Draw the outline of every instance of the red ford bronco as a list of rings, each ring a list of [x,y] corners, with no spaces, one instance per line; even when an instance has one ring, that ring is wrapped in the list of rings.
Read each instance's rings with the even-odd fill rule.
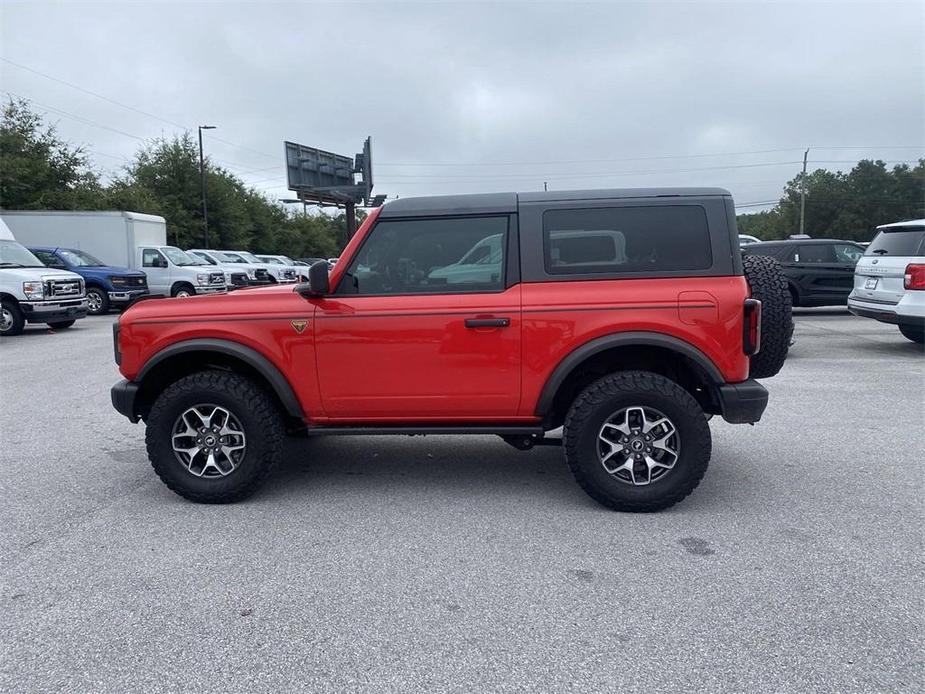
[[[331,271],[323,261],[310,267],[308,284],[247,289],[225,295],[144,301],[127,310],[114,327],[115,355],[124,379],[112,388],[113,407],[133,421],[145,421],[147,450],[156,473],[176,493],[199,502],[231,502],[251,494],[278,463],[285,434],[496,434],[518,449],[559,443],[578,482],[598,503],[623,511],[653,511],[672,505],[693,491],[704,474],[711,454],[710,416],[716,414],[733,423],[757,423],[767,404],[767,390],[754,379],[775,375],[785,360],[792,328],[788,288],[774,259],[740,254],[732,197],[723,189],[645,189],[467,195],[396,200],[371,213]],[[563,426],[562,439],[545,435]]]

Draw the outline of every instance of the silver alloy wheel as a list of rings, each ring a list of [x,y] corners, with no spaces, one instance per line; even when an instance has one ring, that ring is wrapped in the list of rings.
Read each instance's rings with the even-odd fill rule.
[[[0,311],[0,332],[6,332],[12,328],[13,324],[13,314],[4,306]]]
[[[228,409],[212,404],[198,404],[184,411],[177,419],[172,430],[172,446],[176,457],[193,476],[209,478],[223,477],[234,471],[244,458],[246,450],[246,441],[243,429],[236,417]]]
[[[178,298],[186,298],[190,296],[191,296],[191,292],[188,291],[190,290],[183,289],[179,289],[175,295]]]
[[[88,303],[88,309],[90,313],[97,313],[101,311],[102,303],[102,297],[97,290],[89,290],[86,295]]]
[[[680,440],[677,428],[671,420],[661,412],[650,407],[632,406],[621,409],[608,418],[598,433],[598,451],[602,467],[618,481],[636,486],[643,486],[664,478],[679,460]]]

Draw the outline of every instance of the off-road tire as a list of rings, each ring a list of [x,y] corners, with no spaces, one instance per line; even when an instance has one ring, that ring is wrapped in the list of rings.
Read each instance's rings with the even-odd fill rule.
[[[181,291],[186,291],[190,297],[196,294],[195,288],[191,285],[186,283],[178,283],[172,287],[171,292],[171,297],[177,297]]]
[[[106,291],[98,287],[88,287],[87,292],[88,300],[91,293],[98,297],[98,309],[94,310],[89,307],[93,305],[88,301],[88,313],[92,315],[104,315],[109,312],[111,305],[110,300]]]
[[[11,325],[5,330],[0,331],[0,335],[5,336],[15,336],[22,333],[25,325],[25,319],[17,304],[14,301],[2,300],[2,310],[8,313],[11,319]]]
[[[171,490],[189,500],[201,503],[229,503],[241,500],[251,495],[264,483],[280,460],[285,434],[282,415],[273,400],[262,388],[245,376],[225,371],[207,370],[189,375],[168,386],[157,398],[146,421],[146,443],[148,455],[155,472]],[[205,403],[214,404],[227,409],[238,419],[247,438],[244,457],[235,469],[226,476],[215,478],[196,477],[187,470],[174,453],[172,442],[173,427],[179,415],[192,406]]]
[[[591,498],[611,509],[632,512],[652,512],[668,508],[683,499],[697,487],[706,471],[711,456],[712,444],[710,429],[701,407],[691,395],[674,381],[657,374],[645,371],[626,371],[605,376],[588,386],[573,402],[565,420],[563,439],[566,460],[577,482]],[[644,486],[632,486],[616,479],[604,469],[598,451],[598,435],[604,423],[620,409],[632,406],[651,407],[665,414],[676,427],[680,441],[679,456],[673,468],[662,477]]]
[[[752,298],[761,301],[761,341],[759,353],[750,358],[750,366],[749,377],[758,379],[772,377],[780,371],[787,357],[794,327],[792,315],[792,300],[788,284],[778,261],[767,256],[755,255],[747,255],[742,258],[745,277],[750,288]]]
[[[901,333],[904,337],[918,344],[925,344],[925,324],[920,326],[912,325],[901,325],[898,326]]]
[[[61,321],[46,323],[51,328],[57,330],[61,330],[66,329],[71,327],[75,324],[76,320],[69,320],[65,321]]]

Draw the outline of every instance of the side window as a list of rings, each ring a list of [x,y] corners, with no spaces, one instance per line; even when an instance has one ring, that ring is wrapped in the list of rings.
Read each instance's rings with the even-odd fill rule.
[[[796,246],[796,252],[795,256],[796,262],[805,263],[835,263],[836,259],[833,245],[829,244],[809,244]]]
[[[854,265],[862,257],[864,252],[863,249],[853,245],[845,244],[834,244],[834,250],[837,262]]]
[[[156,249],[144,248],[142,255],[142,266],[154,268],[159,267],[166,267],[166,262],[158,250]]]
[[[598,208],[574,210],[548,210],[543,216],[545,268],[550,274],[621,273],[700,270],[711,268],[713,262],[709,231],[705,212],[702,207],[690,205],[643,207]]]
[[[41,260],[46,266],[56,268],[66,268],[67,266],[62,260],[52,253],[47,251],[33,251],[33,254]]]
[[[387,221],[379,222],[373,229],[349,267],[337,290],[338,294],[382,295],[395,294],[485,292],[502,291],[505,286],[505,252],[509,218],[498,216]]]

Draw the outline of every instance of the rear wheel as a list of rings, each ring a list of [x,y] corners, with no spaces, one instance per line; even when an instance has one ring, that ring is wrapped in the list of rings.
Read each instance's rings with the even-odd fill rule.
[[[170,489],[189,500],[205,503],[225,503],[237,501],[251,495],[268,477],[280,458],[283,438],[285,434],[280,414],[268,394],[247,377],[224,371],[202,371],[183,378],[166,388],[156,400],[147,419],[146,441],[149,458],[155,471]]]
[[[792,304],[791,291],[778,261],[770,257],[758,255],[747,255],[742,258],[745,277],[749,285],[752,298],[762,301],[760,351],[750,358],[750,378],[766,378],[776,375],[781,369],[787,357],[793,331]]]
[[[641,512],[657,511],[673,505],[688,495],[700,482],[708,466],[712,446],[709,426],[702,410],[694,398],[676,383],[660,375],[643,371],[629,371],[606,376],[591,384],[576,398],[567,416],[564,427],[564,444],[566,459],[577,481],[587,494],[600,503],[614,510]]]
[[[24,318],[17,304],[12,301],[4,300],[0,304],[0,335],[5,336],[13,336],[21,334],[24,328],[25,322]]]
[[[75,324],[76,320],[70,320],[66,321],[50,322],[47,324],[51,329],[61,330],[69,328]]]
[[[88,312],[92,315],[99,315],[106,314],[110,308],[110,301],[107,292],[97,287],[91,287],[87,289]]]
[[[904,324],[898,326],[902,335],[908,339],[919,344],[925,344],[925,325],[920,326]]]

